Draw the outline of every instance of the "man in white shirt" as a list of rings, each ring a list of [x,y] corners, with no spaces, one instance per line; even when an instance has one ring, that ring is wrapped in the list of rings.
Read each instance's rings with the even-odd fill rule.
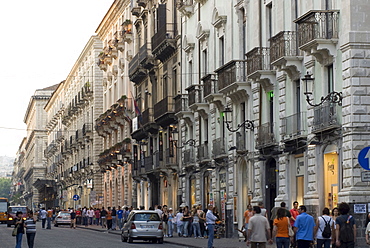
[[[213,213],[213,205],[209,204],[208,206],[208,210],[206,214],[206,222],[208,233],[208,248],[212,248],[213,247],[214,233],[215,222],[217,219],[217,218]]]
[[[47,216],[47,210],[46,212],[45,208],[42,208],[41,212],[40,213],[40,217],[42,221],[42,228],[45,229],[46,220]]]
[[[92,225],[93,223],[94,211],[91,207],[88,211],[87,209],[87,215],[89,219],[89,225]]]
[[[261,215],[261,210],[259,206],[255,206],[254,205],[253,210],[254,215],[250,218],[248,226],[248,236],[247,245],[248,247],[250,243],[251,244],[251,248],[255,248],[257,247],[261,248],[265,248],[267,240],[271,245],[273,241],[271,240],[270,226],[268,220],[266,217]]]

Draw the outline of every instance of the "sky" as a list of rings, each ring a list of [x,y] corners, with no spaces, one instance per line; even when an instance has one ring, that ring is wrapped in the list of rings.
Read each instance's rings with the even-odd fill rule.
[[[57,84],[66,78],[90,37],[95,34],[95,31],[114,0],[65,0],[61,1],[39,0],[24,0],[10,1],[0,0],[0,47],[2,47],[2,54],[0,62],[0,156],[6,156],[15,157],[21,141],[26,135],[26,126],[23,121],[31,97],[36,89],[40,89]]]

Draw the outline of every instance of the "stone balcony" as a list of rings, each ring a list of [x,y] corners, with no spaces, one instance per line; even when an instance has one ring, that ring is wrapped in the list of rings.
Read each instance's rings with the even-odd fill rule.
[[[272,68],[270,61],[270,47],[256,47],[250,51],[246,54],[247,58],[247,72],[248,78],[260,83],[266,88],[271,88],[275,80],[275,72]]]

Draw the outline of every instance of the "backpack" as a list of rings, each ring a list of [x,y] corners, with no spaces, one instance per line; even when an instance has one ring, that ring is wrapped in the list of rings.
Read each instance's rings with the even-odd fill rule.
[[[322,237],[325,238],[330,238],[332,233],[331,230],[331,225],[330,227],[331,219],[328,220],[330,221],[326,221],[324,217],[322,215],[321,217],[324,221],[325,222],[325,226],[323,230],[322,231]]]
[[[347,220],[343,219],[341,220],[344,220],[342,224],[341,226],[340,224],[340,236],[339,238],[341,242],[349,242],[354,241],[353,226],[350,220],[352,217],[353,216],[348,216]]]

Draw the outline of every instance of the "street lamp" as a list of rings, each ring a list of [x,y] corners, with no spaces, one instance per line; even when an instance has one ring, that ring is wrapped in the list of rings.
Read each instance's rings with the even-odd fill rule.
[[[254,126],[253,121],[247,120],[239,124],[238,124],[236,129],[232,129],[231,125],[232,121],[232,109],[229,107],[225,107],[224,112],[225,119],[224,122],[226,125],[227,129],[231,132],[236,132],[242,127],[246,128],[244,129],[249,129],[253,131],[254,130]]]
[[[305,82],[305,89],[306,89],[304,93],[306,96],[306,100],[309,105],[315,107],[322,105],[325,102],[336,103],[340,106],[342,106],[342,98],[343,100],[342,92],[334,92],[336,91],[330,92],[326,97],[322,96],[320,101],[317,105],[313,103],[314,99],[310,97],[313,95],[312,90],[313,82],[314,78],[310,77],[313,76],[307,72],[307,73],[302,80],[303,81]]]
[[[177,129],[178,128],[174,128],[172,131],[172,139],[174,143],[174,145],[178,148],[182,148],[186,145],[193,146],[195,146],[196,142],[196,140],[192,139],[187,140],[184,144],[183,142],[183,146],[177,146],[177,143],[179,139],[179,133]]]

